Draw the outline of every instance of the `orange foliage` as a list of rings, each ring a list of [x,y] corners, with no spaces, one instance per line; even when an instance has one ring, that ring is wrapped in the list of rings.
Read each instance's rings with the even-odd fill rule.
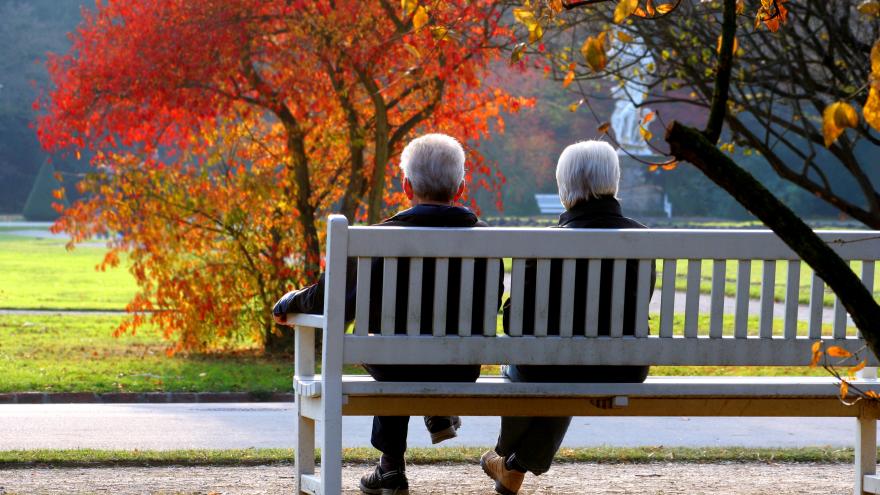
[[[273,330],[269,309],[281,293],[314,278],[320,268],[321,218],[338,210],[353,218],[377,219],[402,201],[400,194],[388,194],[394,174],[393,159],[413,134],[425,130],[447,132],[468,143],[487,137],[491,124],[526,102],[482,81],[488,64],[499,57],[496,40],[508,38],[495,2],[454,0],[436,3],[408,1],[401,7],[381,0],[326,2],[275,0],[186,1],[168,0],[107,0],[85,14],[68,54],[50,57],[48,66],[54,87],[40,99],[39,138],[47,149],[93,149],[93,171],[77,188],[87,198],[70,206],[55,228],[72,233],[74,243],[102,234],[111,234],[109,266],[119,251],[127,251],[140,290],[126,308],[133,313],[116,332],[132,331],[149,320],[158,324],[179,349],[205,349],[227,338],[264,340]],[[473,151],[467,176],[474,183],[497,189],[503,178]]]

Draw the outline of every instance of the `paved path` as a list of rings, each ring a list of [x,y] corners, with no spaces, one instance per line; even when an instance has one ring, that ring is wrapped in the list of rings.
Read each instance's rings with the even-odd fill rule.
[[[250,403],[246,404],[140,404],[0,405],[0,450],[49,448],[142,449],[159,450],[178,449],[285,448],[294,446],[292,405],[284,403]],[[721,446],[770,447],[797,447],[825,445],[850,448],[853,444],[855,421],[847,418],[616,418],[580,417],[575,419],[563,445],[568,447],[617,446],[715,447]],[[443,446],[490,446],[494,444],[499,427],[499,419],[494,417],[465,417],[458,438],[445,442]],[[343,443],[346,447],[369,446],[370,417],[345,417]],[[430,440],[418,417],[411,421],[410,446],[430,446]]]
[[[715,464],[671,463],[658,462],[646,464],[555,464],[547,475],[536,477],[528,475],[519,494],[524,495],[638,494],[689,495],[802,495],[806,494],[843,495],[852,493],[853,467],[849,464],[721,463]],[[268,495],[290,494],[293,490],[293,471],[291,466],[254,466],[250,467],[178,467],[71,469],[35,468],[2,471],[0,494],[9,493],[52,495],[85,494],[142,494],[146,493]],[[475,463],[408,466],[407,472],[411,493],[422,495],[494,494],[492,483]],[[359,495],[358,478],[373,466],[355,464],[343,466],[343,495]]]

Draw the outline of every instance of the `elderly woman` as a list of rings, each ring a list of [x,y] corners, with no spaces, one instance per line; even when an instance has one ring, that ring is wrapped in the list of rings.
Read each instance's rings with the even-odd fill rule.
[[[603,228],[645,228],[643,224],[622,215],[617,196],[620,173],[618,155],[608,143],[596,141],[586,141],[567,146],[558,160],[556,176],[560,198],[566,210],[560,217],[558,227],[580,229]],[[571,417],[504,417],[495,450],[484,453],[480,462],[483,469],[495,482],[495,490],[502,495],[516,495],[527,471],[539,476],[548,470],[570,424]],[[637,366],[528,366],[512,364],[503,368],[503,372],[511,381],[532,382],[643,382],[647,376],[648,368]],[[609,335],[612,286],[612,260],[603,260],[601,265],[598,328],[598,335]],[[637,273],[637,261],[627,261],[625,285],[623,333],[627,335],[634,335]],[[535,295],[536,263],[532,259],[526,263],[523,316],[523,335],[533,334]],[[548,334],[558,334],[562,267],[561,259],[551,263]],[[586,296],[588,262],[580,259],[576,264],[574,300],[584,300]],[[585,335],[586,309],[580,305],[573,316],[573,335]],[[504,330],[509,329],[510,299],[504,304]]]

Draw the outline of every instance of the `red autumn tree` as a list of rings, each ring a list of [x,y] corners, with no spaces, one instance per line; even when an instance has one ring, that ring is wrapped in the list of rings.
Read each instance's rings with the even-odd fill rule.
[[[149,319],[160,326],[178,349],[204,349],[231,339],[271,340],[274,330],[270,315],[271,304],[286,290],[316,276],[320,266],[321,219],[333,211],[374,222],[401,199],[390,192],[392,159],[418,129],[444,131],[470,143],[484,137],[503,110],[514,110],[524,102],[482,82],[487,67],[509,35],[498,23],[503,12],[491,1],[402,2],[398,7],[385,0],[327,2],[234,0],[109,0],[86,12],[68,54],[50,57],[48,64],[53,85],[40,100],[39,137],[47,149],[92,150],[94,171],[77,186],[86,199],[67,209],[56,227],[72,233],[74,243],[105,233],[114,234],[104,266],[113,265],[126,252],[140,291],[126,308],[133,313],[117,331],[133,330]],[[468,180],[491,187],[503,179],[472,150]]]

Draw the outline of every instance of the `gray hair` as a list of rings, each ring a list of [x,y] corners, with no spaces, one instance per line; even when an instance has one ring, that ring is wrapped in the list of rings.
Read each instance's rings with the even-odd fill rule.
[[[425,135],[412,140],[402,151],[400,166],[405,176],[411,183],[414,193],[424,199],[435,201],[448,201],[453,199],[464,178],[465,153],[460,143],[454,138],[444,134],[435,133]]]
[[[565,148],[559,158],[556,170],[556,178],[561,202],[565,208],[569,209],[579,202],[602,196],[617,196],[620,171],[618,155],[612,146],[606,142],[590,140],[576,143]]]

